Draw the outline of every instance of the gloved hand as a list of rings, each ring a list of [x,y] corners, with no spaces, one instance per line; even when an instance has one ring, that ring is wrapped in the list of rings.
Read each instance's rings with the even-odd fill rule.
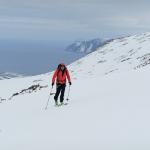
[[[69,81],[69,85],[72,85],[71,81],[70,83]]]
[[[53,88],[54,84],[54,83],[51,84]]]

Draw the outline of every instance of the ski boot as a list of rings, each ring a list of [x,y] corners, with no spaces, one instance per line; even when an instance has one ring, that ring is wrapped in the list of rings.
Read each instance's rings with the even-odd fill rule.
[[[60,102],[60,106],[64,105],[64,102]]]
[[[57,101],[55,101],[55,106],[59,106],[59,105]]]

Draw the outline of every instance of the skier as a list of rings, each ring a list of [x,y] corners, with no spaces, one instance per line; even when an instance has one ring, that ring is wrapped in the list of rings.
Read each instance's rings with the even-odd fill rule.
[[[63,64],[59,64],[58,67],[54,73],[52,80],[52,87],[54,86],[55,82],[56,79],[56,93],[54,97],[55,103],[57,107],[58,105],[58,97],[60,94],[60,101],[61,105],[63,105],[65,89],[66,85],[66,79],[67,77],[70,87],[72,83],[71,82],[71,81],[68,69],[67,68],[65,65],[66,64],[61,63]]]

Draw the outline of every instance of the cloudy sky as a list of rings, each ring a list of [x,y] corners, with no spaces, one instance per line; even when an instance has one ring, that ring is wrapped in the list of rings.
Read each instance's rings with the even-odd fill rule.
[[[150,10],[149,8],[150,4],[150,0],[0,0],[0,39],[10,39],[37,40],[49,41],[56,44],[57,43],[63,44],[69,43],[72,41],[83,39],[91,39],[96,37],[109,38],[130,34],[132,34],[150,31],[150,20],[149,18],[150,14]]]

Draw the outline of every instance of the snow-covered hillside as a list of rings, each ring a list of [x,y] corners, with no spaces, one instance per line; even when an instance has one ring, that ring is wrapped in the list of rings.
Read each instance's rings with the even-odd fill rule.
[[[144,33],[144,34],[127,37],[114,40],[108,44],[100,48],[96,51],[77,61],[71,65],[71,69],[75,77],[81,76],[86,77],[97,76],[106,75],[113,72],[122,72],[140,68],[149,64],[150,64],[150,33]]]
[[[149,59],[150,37],[150,33],[146,33],[144,34],[138,35],[115,40],[104,47],[90,54],[76,62],[68,66],[72,77],[72,84],[69,105],[60,107],[54,107],[53,95],[50,100],[48,110],[45,111],[45,107],[51,86],[51,80],[53,72],[37,76],[6,80],[0,81],[0,95],[1,99],[0,108],[0,149],[5,150],[85,150],[142,150],[149,150],[150,146],[149,142],[150,138],[150,123],[149,119],[150,110],[149,91],[148,84],[150,80],[149,76],[150,72]],[[51,91],[55,93],[55,88]],[[68,91],[68,85],[66,91]]]
[[[83,53],[87,53],[85,54],[90,53],[94,51],[98,49],[97,48],[101,47],[109,42],[111,40],[96,39],[92,39],[94,40],[84,41],[78,41],[70,45],[66,48],[66,51],[74,52]]]

